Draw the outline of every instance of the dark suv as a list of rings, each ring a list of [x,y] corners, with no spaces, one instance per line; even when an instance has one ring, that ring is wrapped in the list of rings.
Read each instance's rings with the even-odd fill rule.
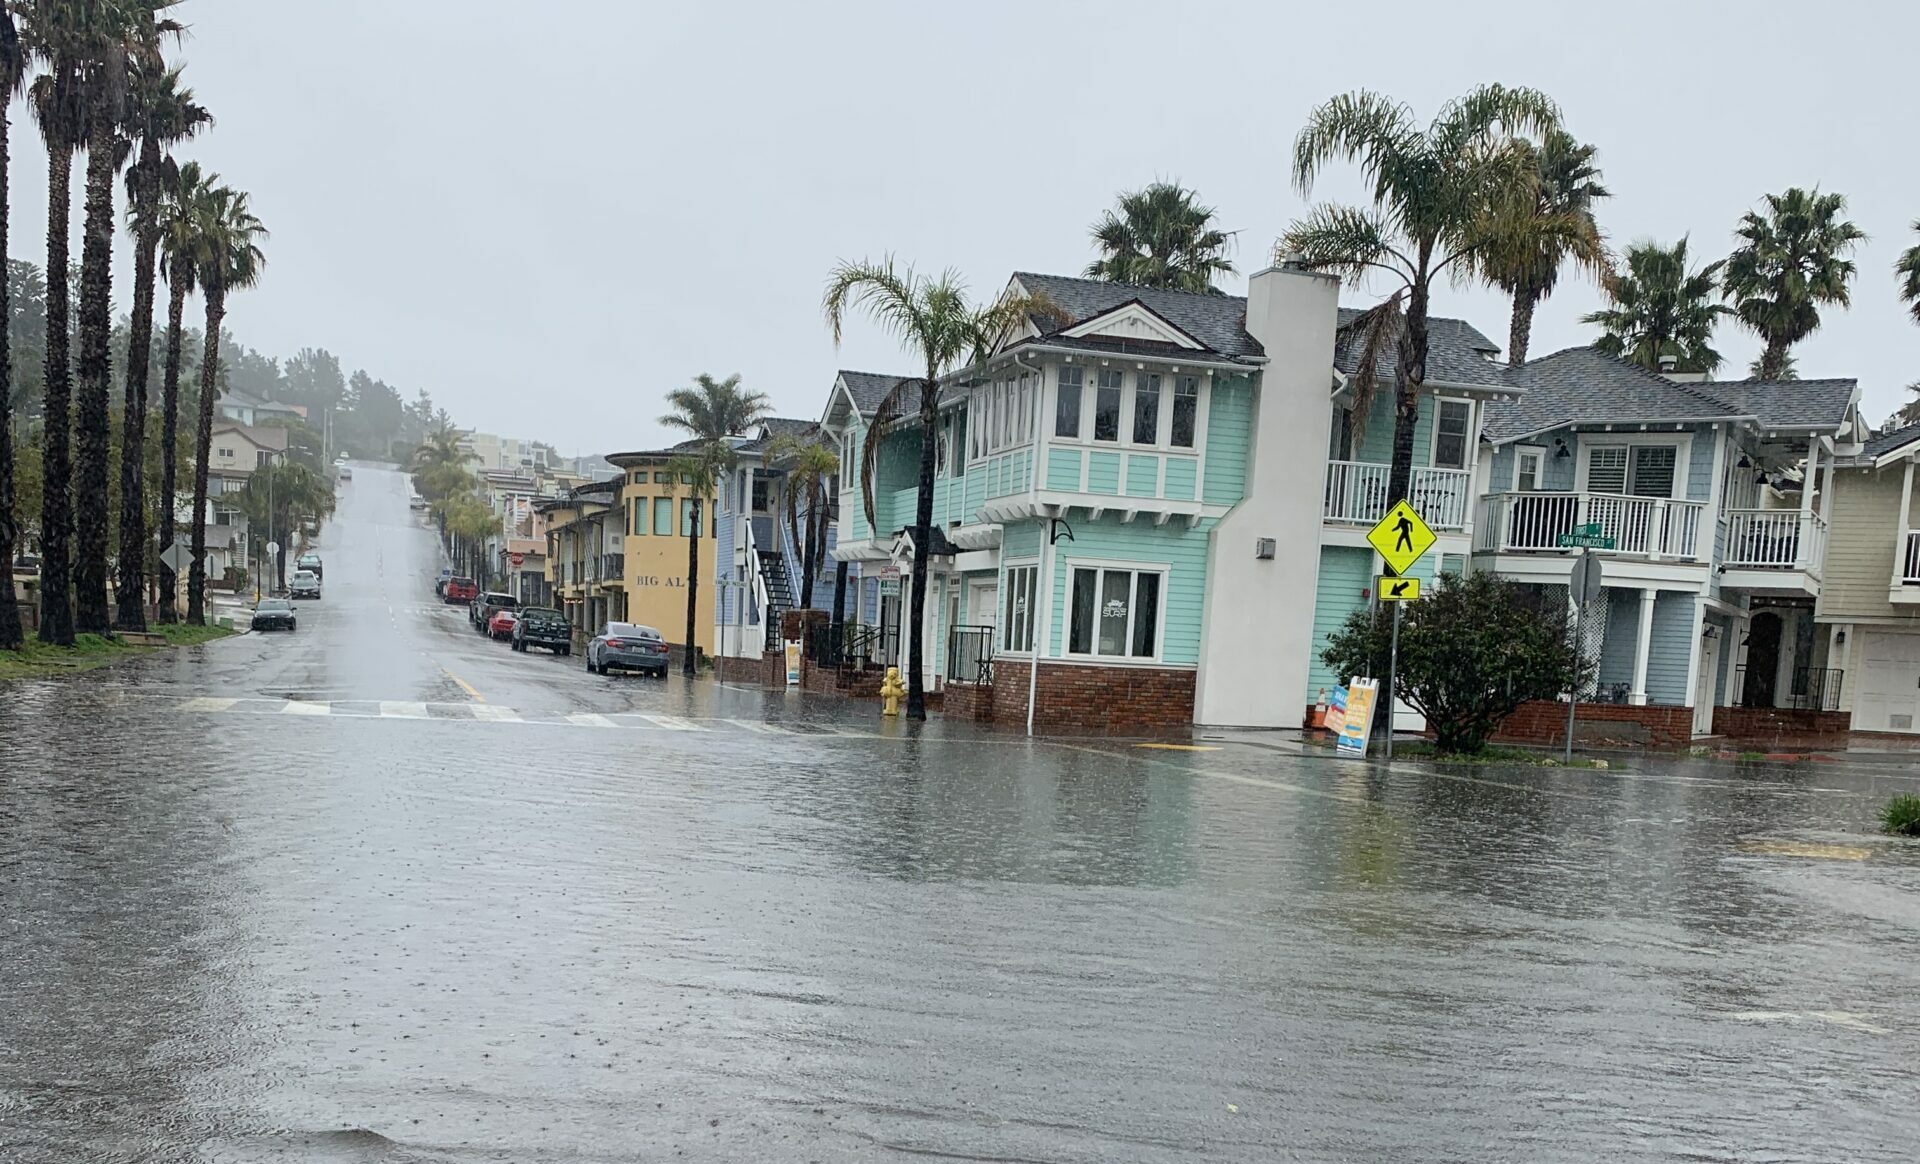
[[[503,609],[511,610],[517,608],[517,599],[514,595],[504,592],[484,592],[472,601],[470,617],[476,631],[483,634],[489,633],[489,624],[494,614]]]
[[[534,646],[544,647],[557,654],[571,655],[571,626],[558,609],[539,607],[520,608],[511,643],[513,650],[523,652]]]

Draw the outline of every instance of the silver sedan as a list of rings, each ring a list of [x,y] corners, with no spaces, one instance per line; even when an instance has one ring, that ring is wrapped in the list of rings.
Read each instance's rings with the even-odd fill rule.
[[[661,634],[653,628],[636,624],[610,622],[589,642],[586,653],[586,669],[605,675],[612,670],[633,670],[665,678],[669,667],[668,648]]]

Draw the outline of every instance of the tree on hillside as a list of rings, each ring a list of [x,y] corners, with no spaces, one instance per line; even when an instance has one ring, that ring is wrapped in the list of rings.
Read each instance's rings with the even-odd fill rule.
[[[1372,191],[1371,207],[1320,204],[1288,228],[1277,248],[1281,260],[1296,255],[1308,268],[1327,270],[1353,280],[1379,273],[1396,285],[1387,298],[1352,324],[1362,354],[1353,385],[1356,412],[1367,412],[1376,386],[1377,366],[1391,346],[1394,353],[1395,426],[1387,496],[1406,498],[1427,358],[1430,299],[1435,282],[1465,264],[1516,218],[1534,210],[1534,152],[1523,145],[1522,136],[1543,137],[1560,127],[1560,111],[1546,95],[1532,89],[1487,84],[1448,104],[1427,127],[1419,127],[1410,108],[1367,90],[1336,97],[1314,110],[1294,144],[1293,177],[1303,196],[1333,161],[1358,162]],[[1550,244],[1554,231],[1543,228],[1539,242]],[[1557,217],[1555,229],[1572,229]]]
[[[1116,207],[1093,225],[1091,235],[1102,256],[1086,268],[1087,277],[1129,285],[1216,294],[1215,277],[1235,271],[1225,254],[1233,236],[1212,226],[1215,209],[1199,204],[1197,192],[1169,182],[1155,182],[1141,189],[1121,194]]]
[[[859,310],[895,336],[923,364],[924,380],[902,379],[882,400],[868,429],[867,451],[861,467],[864,494],[871,502],[874,461],[883,436],[896,418],[917,414],[921,439],[918,491],[912,537],[914,543],[908,636],[908,719],[924,720],[924,614],[931,543],[941,376],[967,362],[983,360],[1014,328],[1037,316],[1054,322],[1065,318],[1058,306],[1045,298],[1004,295],[989,305],[972,303],[956,272],[924,277],[910,268],[898,269],[890,258],[879,262],[840,263],[830,274],[822,306],[836,346],[840,343],[848,310]]]
[[[1625,253],[1625,271],[1616,271],[1605,284],[1611,306],[1584,315],[1580,322],[1600,325],[1603,333],[1593,346],[1602,352],[1657,371],[1662,357],[1673,357],[1677,371],[1711,373],[1719,367],[1723,357],[1710,345],[1717,320],[1730,310],[1714,301],[1717,280],[1724,263],[1714,262],[1698,270],[1688,269],[1688,240],[1684,237],[1669,249],[1651,241],[1632,244]]]
[[[1735,234],[1744,242],[1727,260],[1722,288],[1740,322],[1761,337],[1766,345],[1756,371],[1758,379],[1782,379],[1790,346],[1812,334],[1819,326],[1821,305],[1848,306],[1855,264],[1845,256],[1868,236],[1844,217],[1845,197],[1795,188],[1765,196],[1766,213],[1746,212]]]
[[[702,535],[704,503],[736,460],[735,448],[727,438],[741,435],[766,414],[771,403],[764,393],[742,391],[738,374],[716,381],[710,374],[698,374],[693,386],[671,390],[666,397],[671,411],[659,418],[661,424],[690,434],[697,443],[695,449],[675,457],[669,467],[679,480],[687,481],[691,508],[685,644],[683,675],[694,676],[697,669],[697,598],[699,582],[699,546]]]
[[[11,12],[0,5],[0,271],[6,272],[6,282],[0,285],[0,649],[20,649],[25,633],[16,603],[13,569],[18,533],[12,423],[15,411],[13,357],[10,343],[15,306],[11,296],[14,263],[8,257],[10,154],[10,128],[7,117],[12,101],[22,87],[26,63]]]
[[[162,226],[158,209],[167,187],[178,180],[178,168],[169,151],[212,121],[210,116],[180,84],[181,70],[167,68],[156,55],[142,55],[134,60],[129,84],[127,134],[137,154],[126,176],[127,222],[135,241],[134,288],[127,343],[122,433],[120,532],[118,544],[118,627],[127,630],[145,630],[146,563],[150,555],[147,530],[147,502],[142,485],[145,460],[149,371],[152,356],[155,283]],[[158,505],[170,512],[174,499],[162,495]],[[162,455],[171,458],[171,446]]]
[[[1594,163],[1595,147],[1581,144],[1562,129],[1548,131],[1539,144],[1519,143],[1530,159],[1532,198],[1523,199],[1518,213],[1504,220],[1492,238],[1470,257],[1474,268],[1489,282],[1506,292],[1512,299],[1507,360],[1516,366],[1527,360],[1535,307],[1554,291],[1561,270],[1570,264],[1596,276],[1605,277],[1608,261],[1603,236],[1592,211],[1596,200],[1610,196]]]
[[[188,591],[188,622],[197,625],[205,622],[205,519],[208,470],[214,405],[217,394],[215,375],[220,362],[220,337],[229,293],[256,285],[266,261],[258,242],[269,234],[249,208],[247,195],[220,184],[206,190],[194,213],[199,239],[194,251],[197,262],[197,282],[205,301],[206,316],[196,443],[193,503],[194,532]]]

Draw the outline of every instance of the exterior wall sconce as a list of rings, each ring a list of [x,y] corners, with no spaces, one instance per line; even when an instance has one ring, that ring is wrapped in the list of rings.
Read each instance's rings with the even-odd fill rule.
[[[1736,463],[1736,468],[1743,469],[1753,468],[1753,463],[1750,457],[1743,451]]]
[[[1555,450],[1554,455],[1555,459],[1565,459],[1571,457],[1571,451],[1564,438],[1555,437]]]
[[[1256,538],[1255,555],[1257,560],[1273,560],[1276,556],[1276,539],[1272,538]]]

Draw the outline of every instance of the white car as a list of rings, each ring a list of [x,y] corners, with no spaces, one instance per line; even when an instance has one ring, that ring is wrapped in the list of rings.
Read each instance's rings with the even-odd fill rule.
[[[321,598],[321,580],[319,575],[309,570],[296,570],[289,583],[289,592],[292,599],[309,598],[317,600]]]

